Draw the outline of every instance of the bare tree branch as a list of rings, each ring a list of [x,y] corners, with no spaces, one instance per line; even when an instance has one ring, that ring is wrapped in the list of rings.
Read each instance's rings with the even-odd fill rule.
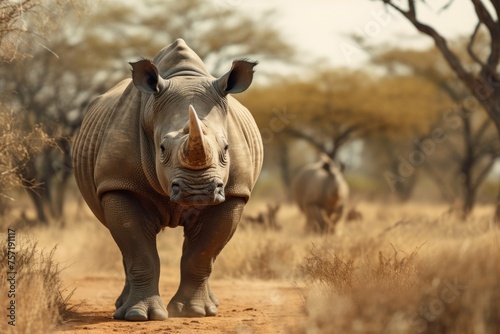
[[[471,0],[474,6],[477,15],[480,21],[482,21],[486,26],[490,32],[490,33],[494,32],[498,30],[498,27],[496,23],[487,9],[484,5],[481,0]]]
[[[476,25],[472,35],[467,46],[467,50],[472,59],[482,67],[486,66],[486,64],[474,53],[473,46],[475,42],[475,39],[480,28],[482,23],[480,20]]]
[[[493,5],[494,8],[498,19],[499,17],[500,19],[500,1],[498,0],[490,0]]]
[[[476,25],[469,40],[467,47],[467,52],[474,62],[480,66],[479,73],[474,69],[469,70],[464,67],[465,63],[447,46],[447,40],[432,27],[419,21],[417,17],[417,7],[414,0],[407,0],[408,9],[403,9],[399,4],[406,1],[400,0],[378,0],[399,12],[422,33],[433,38],[435,45],[451,68],[469,91],[475,96],[488,114],[490,119],[495,126],[498,134],[500,134],[500,82],[497,69],[500,63],[500,0],[490,0],[495,12],[491,12],[486,3],[481,0],[471,0],[476,15],[479,21]],[[472,131],[470,118],[463,118],[463,131],[465,149],[463,159],[453,146],[449,145],[454,160],[461,164],[460,174],[464,175],[464,181],[461,186],[465,192],[464,203],[464,213],[469,213],[474,204],[476,190],[484,180],[490,170],[494,160],[499,156],[498,136],[491,143],[483,137],[490,123],[481,123],[476,131]],[[484,24],[490,35],[489,56],[483,60],[474,51],[474,45],[481,26]],[[474,182],[472,176],[473,169],[481,169]],[[454,0],[449,0],[441,10],[448,8]],[[483,158],[490,158],[487,165],[483,165]],[[496,212],[500,214],[500,200],[497,204]],[[459,96],[451,95],[454,100]],[[452,90],[446,90],[449,94]]]
[[[500,59],[500,27],[496,21],[494,20],[489,12],[482,2],[481,0],[471,0],[474,6],[477,15],[480,21],[487,27],[491,37],[491,50],[488,59],[487,63],[487,67],[483,67],[482,71],[487,71],[486,74],[494,74],[499,63]]]
[[[319,150],[323,152],[328,153],[323,143],[317,140],[311,135],[305,133],[294,128],[289,127],[291,128],[286,128],[285,131],[288,135],[305,140],[307,142]]]
[[[439,9],[438,13],[440,13],[444,11],[450,7],[454,1],[455,0],[450,0],[449,2],[444,5],[444,6]]]
[[[450,66],[464,82],[466,82],[469,87],[472,87],[474,83],[474,79],[470,72],[465,70],[457,56],[454,54],[448,46],[446,39],[441,36],[435,29],[421,22],[417,18],[415,4],[413,0],[408,0],[409,8],[411,8],[407,11],[396,5],[390,0],[383,0],[384,3],[390,6],[399,12],[405,17],[421,32],[433,38],[436,46],[441,52]]]

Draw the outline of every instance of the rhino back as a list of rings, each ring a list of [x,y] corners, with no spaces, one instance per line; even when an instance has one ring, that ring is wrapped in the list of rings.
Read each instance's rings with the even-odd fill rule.
[[[233,196],[242,197],[247,201],[260,173],[263,161],[263,146],[260,133],[254,119],[249,110],[232,97],[228,96],[229,107],[228,128],[228,136],[230,148],[229,152],[230,156],[230,170],[228,183],[225,189],[226,196]]]

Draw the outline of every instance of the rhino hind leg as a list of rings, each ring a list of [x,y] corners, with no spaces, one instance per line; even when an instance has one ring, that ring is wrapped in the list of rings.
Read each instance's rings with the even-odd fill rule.
[[[118,307],[113,317],[117,319],[132,321],[163,320],[168,319],[168,314],[160,297],[158,286],[159,282],[160,266],[156,245],[156,231],[154,221],[147,213],[140,204],[131,194],[124,192],[113,192],[104,195],[102,201],[107,226],[110,231],[122,254],[126,273],[126,283],[123,291],[116,303]],[[127,291],[127,281],[128,283],[128,294]]]
[[[224,203],[208,207],[201,212],[194,223],[188,223],[193,226],[184,226],[185,237],[181,262],[181,280],[178,290],[169,303],[167,307],[170,317],[191,317],[216,316],[219,302],[209,287],[208,282],[215,259],[225,245],[233,235],[241,216],[244,205],[244,200],[239,198],[228,198]]]

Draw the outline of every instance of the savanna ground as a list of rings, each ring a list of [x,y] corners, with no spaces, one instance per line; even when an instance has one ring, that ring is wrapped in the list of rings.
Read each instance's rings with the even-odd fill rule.
[[[65,228],[18,227],[16,236],[19,245],[26,242],[25,236],[37,243],[35,258],[43,248],[42,260],[56,264],[19,272],[17,327],[6,326],[5,315],[0,325],[0,333],[105,333],[109,332],[150,333],[396,333],[500,333],[500,233],[492,218],[492,206],[479,206],[470,218],[462,222],[441,205],[419,203],[407,204],[360,202],[356,208],[363,213],[363,220],[339,224],[336,235],[320,236],[304,234],[304,219],[293,205],[284,204],[278,214],[279,231],[241,224],[235,235],[216,261],[211,281],[212,288],[221,301],[218,316],[210,318],[172,318],[162,322],[133,323],[113,320],[114,302],[121,290],[124,279],[119,251],[107,230],[95,220],[85,205],[73,200],[67,207]],[[162,267],[160,291],[166,304],[177,289],[182,239],[182,228],[164,230],[157,236]],[[48,289],[41,283],[35,295],[26,296],[27,285],[36,285],[37,272],[52,277],[46,280],[62,292],[57,298],[63,305],[64,320],[46,310],[51,307]],[[247,207],[246,214],[254,214],[265,209],[266,202],[254,200]],[[24,208],[20,205],[11,212],[14,218]],[[6,274],[2,258],[2,283]],[[6,237],[3,233],[1,243],[4,251]],[[51,276],[60,271],[59,278]]]

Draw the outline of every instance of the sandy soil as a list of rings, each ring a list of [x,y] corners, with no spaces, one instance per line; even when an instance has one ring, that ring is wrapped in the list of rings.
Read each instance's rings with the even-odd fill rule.
[[[114,302],[122,287],[122,280],[117,277],[102,275],[67,278],[64,281],[72,281],[77,288],[71,300],[70,305],[82,303],[70,317],[67,322],[59,327],[56,333],[165,333],[259,333],[286,333],[305,320],[304,305],[301,292],[286,281],[263,281],[236,279],[211,280],[211,287],[220,300],[219,313],[216,317],[196,318],[170,318],[166,321],[156,322],[136,322],[118,321],[111,318],[114,311]],[[166,305],[177,288],[177,281],[163,276],[160,285],[160,293]]]

